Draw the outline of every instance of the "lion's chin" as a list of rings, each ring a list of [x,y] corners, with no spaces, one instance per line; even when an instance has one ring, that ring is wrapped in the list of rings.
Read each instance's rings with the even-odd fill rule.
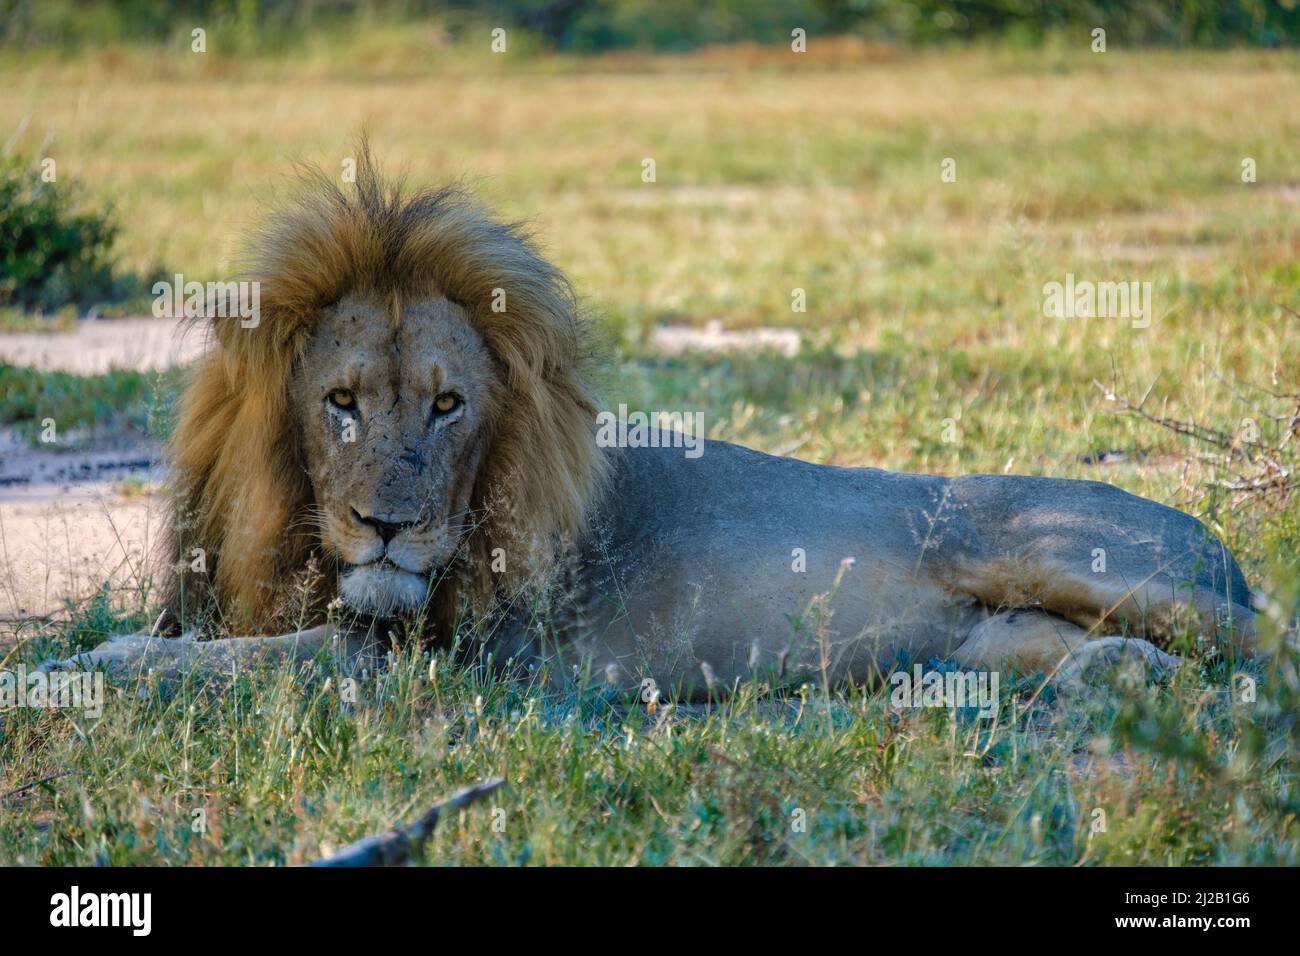
[[[416,609],[424,602],[427,593],[428,583],[426,578],[385,563],[351,567],[340,575],[341,595],[345,603],[355,611],[378,616],[388,616]]]

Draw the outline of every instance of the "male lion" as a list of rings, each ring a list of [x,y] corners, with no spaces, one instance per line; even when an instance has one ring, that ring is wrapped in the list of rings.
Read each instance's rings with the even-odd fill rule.
[[[200,361],[185,389],[170,450],[176,506],[165,556],[177,565],[163,628],[113,641],[59,666],[88,664],[227,672],[235,661],[259,657],[301,662],[334,648],[356,666],[396,626],[445,642],[455,628],[499,662],[544,663],[551,675],[591,675],[632,689],[647,680],[685,700],[754,676],[769,681],[878,679],[900,661],[950,657],[963,667],[1052,673],[1073,680],[1095,665],[1128,660],[1162,671],[1178,663],[1162,646],[1180,634],[1224,639],[1249,656],[1258,650],[1251,594],[1236,561],[1198,520],[1098,482],[1007,476],[939,477],[817,465],[710,440],[697,458],[673,448],[598,448],[588,338],[568,283],[516,226],[498,223],[455,188],[409,195],[381,178],[364,148],[353,187],[341,190],[320,172],[307,173],[298,201],[274,217],[252,247],[250,278],[261,282],[261,322],[215,319],[215,348]],[[314,627],[272,637],[197,640],[192,630],[274,634],[296,615]]]

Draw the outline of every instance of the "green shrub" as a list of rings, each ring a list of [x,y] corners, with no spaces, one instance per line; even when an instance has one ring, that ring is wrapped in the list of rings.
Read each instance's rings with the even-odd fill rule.
[[[76,48],[138,43],[167,43],[175,49],[188,49],[190,28],[202,24],[224,50],[271,53],[298,46],[315,30],[354,30],[375,24],[437,22],[455,33],[470,32],[481,38],[483,25],[506,26],[532,34],[557,49],[584,52],[623,48],[670,50],[741,41],[789,43],[791,27],[803,27],[812,36],[851,34],[918,45],[998,35],[1025,46],[1042,43],[1056,31],[1087,39],[1092,28],[1105,27],[1112,42],[1202,46],[1293,44],[1300,33],[1300,6],[1291,0],[857,0],[589,0],[313,0],[0,0],[0,46]]]
[[[44,182],[38,171],[11,159],[0,164],[0,305],[36,310],[54,310],[69,304],[82,308],[123,297],[134,283],[114,276],[111,253],[119,228],[110,205],[98,210],[87,205],[77,183]]]

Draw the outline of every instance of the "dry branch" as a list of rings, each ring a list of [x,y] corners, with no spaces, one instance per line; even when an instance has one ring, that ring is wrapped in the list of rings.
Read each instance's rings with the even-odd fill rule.
[[[435,804],[418,819],[412,823],[381,834],[364,838],[348,846],[331,856],[311,862],[307,866],[326,867],[392,866],[405,862],[419,846],[423,844],[433,832],[443,812],[458,810],[496,791],[505,784],[504,778],[498,777],[461,789],[448,798]]]
[[[78,771],[61,771],[27,783],[6,792],[0,795],[0,801],[5,801],[11,798],[22,794],[28,791],[70,775],[75,775]]]
[[[1122,397],[1116,384],[1109,386],[1093,381],[1117,412],[1135,417],[1214,449],[1210,451],[1194,450],[1190,456],[1226,472],[1226,477],[1218,477],[1214,483],[1231,494],[1234,509],[1247,501],[1271,497],[1281,502],[1300,487],[1300,462],[1293,439],[1300,435],[1300,392],[1280,391],[1259,386],[1229,382],[1216,373],[1215,377],[1229,389],[1233,396],[1250,410],[1252,420],[1280,423],[1280,435],[1268,443],[1259,440],[1257,428],[1253,437],[1147,411],[1146,406],[1155,382],[1136,403]],[[1272,407],[1247,397],[1246,390],[1275,403]]]

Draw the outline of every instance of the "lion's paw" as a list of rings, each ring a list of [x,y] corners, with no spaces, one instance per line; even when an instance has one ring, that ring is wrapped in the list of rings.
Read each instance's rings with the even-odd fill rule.
[[[1073,653],[1057,672],[1054,682],[1058,690],[1066,693],[1082,690],[1107,673],[1118,673],[1121,679],[1134,684],[1149,681],[1163,681],[1172,675],[1182,663],[1177,656],[1166,653],[1147,641],[1132,637],[1110,636],[1089,641]]]

